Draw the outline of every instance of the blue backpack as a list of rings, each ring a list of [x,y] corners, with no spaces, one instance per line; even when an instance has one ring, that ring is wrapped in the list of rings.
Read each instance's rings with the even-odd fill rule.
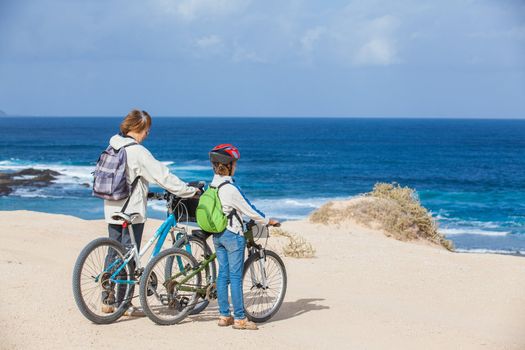
[[[127,184],[126,168],[127,156],[125,147],[138,144],[134,142],[124,146],[117,151],[113,147],[109,146],[101,154],[97,162],[95,170],[93,173],[94,177],[93,188],[93,196],[104,199],[111,200],[120,200],[129,197],[134,189],[140,177],[135,178],[131,186]]]

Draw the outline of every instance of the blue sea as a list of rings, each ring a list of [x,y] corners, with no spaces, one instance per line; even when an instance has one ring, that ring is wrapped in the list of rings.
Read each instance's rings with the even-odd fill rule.
[[[257,206],[271,216],[290,220],[303,218],[330,199],[345,199],[371,190],[375,182],[396,182],[416,189],[422,202],[439,222],[440,231],[454,241],[459,252],[525,253],[525,120],[399,119],[285,118],[164,118],[154,118],[150,136],[143,144],[181,179],[210,181],[212,175],[206,153],[217,143],[234,143],[242,152],[236,176],[238,183]],[[98,118],[0,117],[0,171],[6,172],[27,168],[53,169],[63,174],[51,187],[20,189],[8,196],[0,197],[0,210],[24,209],[72,215],[87,219],[103,218],[102,201],[92,197],[90,192],[91,172],[100,153],[107,145],[109,138],[117,132],[121,117]],[[149,209],[150,217],[164,218],[165,210],[162,202],[152,202]]]

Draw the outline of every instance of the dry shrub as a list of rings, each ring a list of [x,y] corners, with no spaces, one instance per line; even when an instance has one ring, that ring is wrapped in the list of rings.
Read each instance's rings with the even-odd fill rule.
[[[325,224],[336,223],[340,214],[340,211],[334,208],[333,202],[328,202],[312,213],[309,218],[311,222]]]
[[[283,247],[283,251],[284,255],[288,257],[301,258],[311,258],[315,256],[315,250],[312,245],[308,242],[302,237],[295,235],[283,230],[278,228],[274,228],[271,232],[271,236],[280,236],[288,238],[289,241],[288,244]]]
[[[280,228],[270,227],[270,236],[288,237],[291,235],[289,232],[285,231]]]
[[[332,202],[328,203],[320,208],[310,216],[310,221],[315,223],[332,224],[338,224],[345,220],[350,219],[369,226],[376,224],[390,236],[402,241],[420,239],[424,239],[442,246],[449,250],[454,250],[453,243],[437,231],[437,224],[427,209],[422,206],[415,190],[408,187],[402,187],[397,184],[377,183],[372,191],[366,194],[359,200],[350,201],[348,205],[339,208]]]

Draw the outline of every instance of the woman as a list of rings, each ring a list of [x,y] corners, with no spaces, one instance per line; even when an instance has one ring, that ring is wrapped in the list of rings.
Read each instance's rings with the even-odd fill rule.
[[[110,138],[110,146],[117,150],[126,147],[127,158],[126,163],[127,181],[130,185],[138,178],[136,185],[132,189],[125,213],[138,213],[138,217],[133,222],[134,237],[139,250],[145,222],[147,218],[146,213],[148,188],[150,183],[154,183],[172,193],[184,198],[191,197],[199,193],[199,189],[187,185],[176,176],[170,173],[168,168],[154,157],[141,143],[146,139],[149,134],[152,121],[150,116],[146,111],[132,110],[124,119],[120,125],[120,133]],[[104,200],[104,206],[105,220],[108,224],[109,237],[116,240],[129,247],[132,245],[128,229],[123,230],[122,222],[114,220],[111,216],[116,212],[121,212],[127,198],[120,200]],[[128,316],[143,316],[144,314],[130,304],[130,308],[126,311]],[[106,313],[114,313],[114,307],[103,302],[102,311]],[[122,285],[121,287],[125,290],[126,286]]]

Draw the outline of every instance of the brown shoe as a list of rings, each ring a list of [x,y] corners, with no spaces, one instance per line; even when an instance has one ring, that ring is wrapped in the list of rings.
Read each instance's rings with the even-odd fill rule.
[[[224,327],[227,326],[230,326],[234,324],[234,318],[231,316],[227,317],[221,316],[219,317],[218,326]]]
[[[258,328],[256,324],[254,322],[250,321],[246,318],[243,319],[239,320],[235,320],[234,319],[233,328],[236,329],[257,330]]]
[[[103,304],[101,308],[102,313],[110,314],[114,312],[115,311],[115,307],[111,305]]]

